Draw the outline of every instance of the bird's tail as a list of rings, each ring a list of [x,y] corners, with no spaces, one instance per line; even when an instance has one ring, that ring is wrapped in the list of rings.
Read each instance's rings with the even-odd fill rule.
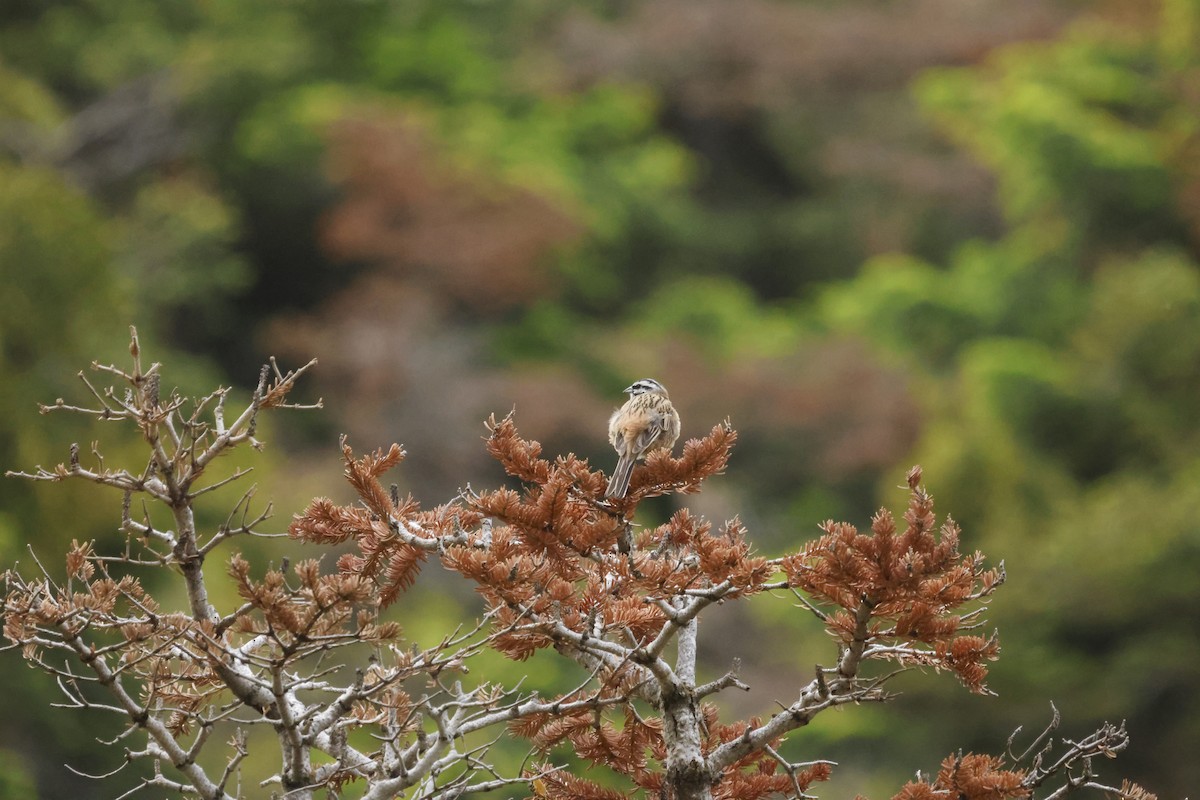
[[[623,498],[627,493],[633,467],[636,459],[630,455],[622,455],[619,459],[610,480],[605,494],[605,498]]]

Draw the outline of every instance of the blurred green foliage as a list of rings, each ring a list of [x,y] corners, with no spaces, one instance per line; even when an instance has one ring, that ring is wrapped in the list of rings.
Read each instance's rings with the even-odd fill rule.
[[[918,374],[927,412],[925,432],[911,459],[924,465],[939,499],[985,552],[1007,559],[1010,581],[992,616],[1007,643],[994,683],[1004,701],[999,716],[1015,724],[1036,719],[1038,705],[1053,697],[1073,721],[1125,717],[1142,745],[1129,755],[1147,783],[1181,793],[1200,777],[1182,742],[1196,742],[1198,706],[1194,690],[1200,604],[1193,577],[1200,568],[1200,527],[1192,476],[1200,466],[1200,328],[1197,208],[1188,160],[1194,158],[1200,113],[1194,99],[1200,73],[1200,42],[1178,38],[1175,25],[1196,31],[1200,3],[1171,0],[1159,26],[1137,30],[1093,22],[1073,26],[1056,42],[1005,47],[976,68],[930,71],[915,86],[919,97],[942,127],[991,166],[998,178],[1010,232],[997,241],[966,243],[945,266],[900,256],[878,259],[853,280],[828,289],[820,310],[833,330],[857,330]],[[969,716],[949,725],[924,716],[929,728],[982,747],[987,736]]]
[[[640,22],[635,4],[515,2],[209,2],[201,4],[11,1],[0,12],[0,365],[0,465],[9,470],[62,460],[69,442],[103,439],[119,456],[130,444],[68,418],[34,418],[35,403],[82,396],[74,375],[92,360],[120,362],[131,322],[185,393],[252,381],[266,349],[303,332],[337,356],[337,325],[379,328],[384,353],[413,343],[370,313],[383,281],[396,280],[436,317],[424,334],[436,342],[482,341],[463,369],[568,376],[610,401],[614,386],[654,369],[707,421],[731,414],[745,435],[723,490],[769,552],[815,532],[816,514],[849,515],[862,525],[910,463],[921,462],[940,506],[964,525],[966,545],[1007,561],[1010,579],[991,614],[1006,646],[993,678],[1001,701],[982,702],[932,680],[909,680],[898,709],[839,715],[808,743],[847,762],[870,747],[876,778],[850,773],[855,789],[881,796],[960,746],[995,752],[1018,723],[1035,729],[1055,699],[1075,733],[1105,717],[1128,717],[1135,744],[1121,759],[1129,775],[1167,796],[1200,783],[1197,765],[1200,524],[1200,1],[1109,3],[1128,17],[1086,16],[1045,40],[999,46],[972,66],[926,69],[910,87],[875,78],[852,104],[837,79],[810,97],[789,95],[783,80],[772,103],[696,101],[695,74],[739,74],[728,64],[678,63],[661,78],[618,69],[590,78],[571,59],[559,30]],[[334,129],[353,120],[402,122],[431,143],[394,182],[396,193],[427,180],[438,209],[508,208],[527,195],[568,217],[579,233],[532,252],[536,265],[504,263],[457,277],[453,259],[343,257],[322,237],[331,214],[362,198],[339,170]],[[111,537],[116,509],[82,487],[46,487],[0,482],[0,557],[11,564],[31,539],[51,552],[72,538]],[[89,796],[97,787],[60,773],[63,760],[100,773],[112,762],[68,712],[5,720],[0,742],[54,741],[25,772],[0,766],[0,796],[27,797],[34,772],[43,796]],[[931,154],[946,148],[919,126],[910,96],[933,126],[994,176],[1000,214],[951,192],[915,198],[889,179],[894,168],[925,181],[930,159],[899,163],[858,128],[895,124]],[[296,507],[338,475],[329,433],[316,472],[264,461],[260,484]],[[476,229],[394,200],[374,236],[425,223],[439,245],[497,230],[489,217]],[[537,268],[537,289],[517,303],[475,306],[444,288]],[[884,384],[913,399],[920,420],[885,444],[836,438],[830,430],[876,418],[902,428]],[[8,657],[0,667],[40,715],[52,691]],[[343,396],[331,430],[408,397]],[[608,456],[598,432],[563,433],[567,445]],[[770,673],[786,674],[797,657],[789,645],[762,658]],[[454,617],[470,599],[435,600],[425,621]],[[462,375],[441,364],[428,383],[455,387]],[[520,234],[545,222],[533,213],[511,224]],[[822,643],[796,632],[804,660]],[[374,353],[359,332],[341,349]],[[437,195],[446,174],[470,187]],[[843,143],[855,168],[830,167]],[[772,3],[771,14],[811,5]],[[754,619],[774,626],[777,609]],[[396,366],[376,355],[380,375]]]

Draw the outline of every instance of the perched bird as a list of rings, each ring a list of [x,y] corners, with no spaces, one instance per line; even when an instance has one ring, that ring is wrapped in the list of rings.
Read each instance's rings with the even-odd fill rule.
[[[672,448],[680,433],[680,418],[669,398],[666,388],[655,379],[641,379],[623,390],[631,396],[622,406],[613,413],[609,421],[609,439],[618,455],[618,460],[606,491],[606,498],[618,498],[626,496],[634,463],[652,452]]]

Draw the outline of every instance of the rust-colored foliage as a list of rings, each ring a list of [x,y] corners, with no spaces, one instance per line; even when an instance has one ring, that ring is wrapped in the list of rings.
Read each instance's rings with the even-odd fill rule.
[[[541,714],[532,716],[512,726],[514,733],[529,739],[544,752],[563,742],[570,744],[578,755],[594,763],[604,764],[628,777],[642,792],[595,795],[601,797],[659,796],[664,786],[664,775],[654,768],[650,758],[660,763],[667,757],[662,735],[662,721],[655,717],[645,719],[627,707],[622,725],[617,727],[608,722],[598,722],[597,711],[590,709],[568,714]],[[764,751],[755,751],[726,768],[712,789],[715,800],[754,800],[779,796],[795,790],[806,791],[813,783],[828,780],[832,767],[823,761],[789,774],[781,769],[778,761]],[[750,728],[760,724],[758,718],[732,725],[720,725],[715,707],[707,704],[703,710],[707,734],[703,749],[707,754],[721,745],[738,739]],[[568,798],[591,795],[575,794],[580,791],[613,792],[588,782],[579,785],[575,777],[563,782],[548,781],[535,795]]]
[[[635,470],[628,496],[610,503],[601,500],[606,478],[571,456],[551,462],[540,458],[540,445],[520,438],[511,417],[492,423],[488,451],[526,485],[523,492],[503,489],[473,498],[474,507],[506,524],[493,533],[491,552],[485,553],[466,547],[449,548],[446,563],[476,583],[500,629],[494,645],[511,658],[527,658],[538,648],[552,646],[569,652],[591,638],[650,642],[670,624],[665,602],[692,592],[721,591],[732,599],[760,592],[777,569],[767,559],[753,555],[742,524],[735,519],[714,534],[711,524],[682,509],[664,524],[632,534],[628,522],[641,499],[658,494],[695,491],[703,480],[724,470],[736,435],[727,424],[715,426],[705,438],[686,442],[679,458],[663,452]],[[597,707],[585,707],[568,714],[534,714],[514,724],[513,730],[545,751],[567,742],[581,757],[624,775],[648,797],[664,790],[664,776],[647,758],[662,764],[667,756],[659,717],[644,718],[622,700],[643,676],[633,664],[595,664],[603,687],[595,702],[619,701],[626,708],[621,726],[603,720]],[[715,798],[759,798],[797,790],[828,777],[829,767],[823,763],[787,775],[772,756],[758,749],[724,768],[714,785]],[[623,796],[573,777],[542,782],[542,797]],[[742,737],[747,725],[721,726],[713,706],[704,706],[705,754]]]
[[[1011,798],[1023,798],[1031,796],[1031,790],[1023,785],[1024,771],[1005,769],[1003,759],[989,755],[968,754],[948,757],[944,760],[937,776],[932,783],[922,780],[907,783],[891,800],[941,800],[947,797],[953,797],[962,800],[1007,800]]]
[[[687,442],[679,459],[663,453],[635,472],[630,495],[616,507],[602,503],[605,475],[591,470],[586,461],[570,455],[550,461],[540,458],[540,444],[521,439],[511,417],[492,421],[488,449],[509,474],[527,484],[524,493],[503,488],[423,513],[411,498],[399,503],[381,486],[379,475],[404,458],[399,445],[356,459],[349,447],[343,448],[347,475],[363,506],[340,506],[320,497],[292,521],[289,531],[296,538],[319,543],[355,542],[361,554],[342,558],[341,569],[371,576],[383,583],[389,602],[410,583],[428,551],[445,548],[445,564],[476,582],[491,606],[504,612],[534,601],[542,606],[570,601],[569,617],[581,621],[605,604],[614,624],[639,628],[661,624],[661,614],[639,601],[623,599],[638,590],[661,592],[692,585],[729,581],[749,592],[770,575],[765,560],[749,558],[743,529],[735,520],[718,537],[684,513],[638,538],[649,551],[636,571],[624,562],[606,564],[613,574],[601,575],[588,558],[611,548],[630,530],[626,514],[643,498],[670,491],[694,492],[703,480],[723,470],[736,435],[728,425],[717,425],[706,438]],[[485,517],[501,521],[485,548],[462,532],[479,527]],[[514,657],[525,657],[533,651],[522,646],[505,651]],[[515,635],[512,644],[520,640],[545,644],[539,636]],[[626,589],[618,592],[607,582],[619,580]],[[686,549],[691,555],[685,564],[678,555]]]
[[[660,720],[639,718],[631,707],[627,707],[620,727],[599,717],[595,708],[586,708],[565,714],[536,714],[512,726],[513,732],[532,741],[539,749],[546,751],[562,743],[570,743],[579,756],[595,763],[620,764],[622,772],[632,778],[637,785],[647,789],[661,778],[649,769],[649,755],[661,759],[664,753]]]
[[[665,622],[664,614],[650,600],[669,596],[688,587],[705,588],[728,581],[750,594],[772,574],[765,559],[750,557],[742,526],[734,521],[719,536],[683,510],[665,524],[639,534],[633,559],[594,557],[625,546],[622,540],[630,535],[629,516],[642,498],[671,491],[694,492],[703,480],[723,470],[736,434],[726,425],[717,425],[706,438],[687,442],[679,459],[665,453],[652,457],[644,467],[636,469],[628,497],[610,504],[603,500],[606,476],[590,470],[586,462],[571,455],[550,462],[540,458],[540,444],[521,439],[511,417],[492,422],[488,448],[508,473],[526,483],[524,493],[502,488],[470,499],[474,509],[505,524],[494,532],[490,552],[466,547],[449,548],[444,563],[475,582],[501,628],[511,628],[496,644],[508,656],[522,659],[552,642],[544,627],[517,624],[523,616],[554,618],[571,631],[603,636],[612,631],[628,631],[636,637],[654,637]]]
[[[192,714],[226,690],[216,671],[224,639],[211,624],[180,613],[161,613],[158,603],[135,577],[126,575],[116,580],[98,568],[92,544],[74,542],[65,557],[68,585],[59,589],[48,582],[18,585],[7,595],[3,635],[12,642],[22,644],[25,658],[35,664],[43,663],[42,647],[64,642],[82,654],[93,649],[79,638],[85,634],[122,653],[121,667],[139,680],[142,702],[176,709],[164,722],[173,734],[187,734],[193,726]]]
[[[564,771],[554,771],[532,781],[532,791],[531,798],[553,798],[568,797],[580,800],[628,800],[636,795],[632,792],[624,792],[602,786],[595,782],[576,776]],[[549,766],[543,766],[543,770],[549,770]]]
[[[635,503],[642,499],[669,493],[697,493],[703,480],[724,471],[733,445],[736,440],[736,433],[727,421],[713,427],[707,436],[702,439],[690,439],[684,444],[680,458],[672,457],[668,451],[657,451],[646,458],[645,469],[635,471],[625,500]]]
[[[641,499],[674,492],[695,493],[705,479],[724,471],[737,436],[728,421],[713,427],[703,439],[691,439],[684,443],[680,458],[673,457],[669,451],[659,451],[648,457],[643,467],[635,470],[627,497],[631,501],[620,506],[622,510],[632,510]],[[510,415],[497,422],[494,417],[489,420],[490,436],[487,443],[487,451],[502,464],[508,474],[532,486],[545,486],[552,478],[576,480],[582,492],[599,499],[606,484],[603,474],[589,471],[586,463],[572,456],[560,457],[555,465],[563,475],[555,475],[551,462],[540,458],[541,443],[521,439]]]
[[[937,531],[932,500],[921,486],[919,468],[908,474],[910,499],[901,533],[887,511],[879,511],[866,535],[847,523],[825,523],[825,534],[796,553],[773,561],[752,554],[743,525],[735,518],[719,530],[683,508],[663,524],[634,532],[632,517],[642,499],[669,492],[689,493],[726,467],[736,435],[727,422],[684,444],[681,454],[657,453],[636,469],[626,498],[605,500],[606,476],[572,454],[546,460],[538,442],[521,438],[512,415],[489,421],[488,451],[521,486],[471,494],[429,513],[383,490],[379,475],[404,457],[398,446],[357,459],[345,448],[346,475],[360,497],[361,507],[339,507],[320,499],[292,523],[292,535],[319,542],[355,541],[362,555],[342,558],[342,570],[375,578],[388,598],[402,591],[426,553],[438,551],[445,566],[469,579],[483,598],[493,627],[490,645],[512,659],[524,659],[550,646],[590,667],[597,687],[559,697],[554,708],[525,715],[512,722],[511,730],[543,751],[568,743],[581,757],[619,772],[646,793],[658,794],[665,774],[653,766],[667,758],[660,717],[639,715],[631,703],[648,678],[638,652],[682,624],[674,615],[692,599],[731,600],[787,585],[838,608],[822,619],[845,647],[833,689],[819,678],[811,695],[815,704],[883,699],[874,687],[855,682],[859,661],[876,657],[952,670],[972,691],[984,691],[985,662],[997,657],[997,643],[966,632],[977,625],[978,608],[962,613],[958,609],[993,592],[1003,574],[983,569],[982,555],[960,556],[957,527],[949,520]],[[825,762],[786,770],[770,747],[737,748],[749,737],[777,738],[758,720],[723,726],[712,706],[701,705],[703,757],[735,748],[737,754],[723,759],[713,780],[715,797],[756,798],[798,791],[829,776]],[[624,796],[577,778],[556,774],[539,779],[537,794],[555,798]],[[983,786],[990,778],[977,761],[963,760],[954,779],[964,786]],[[798,708],[795,718],[806,721],[812,712]],[[768,582],[782,571],[787,584]],[[607,717],[620,711],[620,725]]]
[[[898,534],[893,516],[886,510],[879,511],[873,519],[870,533],[860,533],[853,525],[828,521],[821,526],[825,534],[807,545],[802,551],[781,561],[790,584],[839,609],[828,617],[828,628],[848,646],[873,649],[868,654],[907,663],[952,670],[971,691],[985,692],[986,662],[996,659],[1000,647],[994,636],[986,639],[973,634],[959,635],[963,629],[978,626],[979,608],[963,614],[954,613],[964,605],[990,595],[1003,580],[1003,570],[984,570],[982,554],[962,556],[958,548],[959,527],[948,517],[936,534],[932,497],[920,486],[921,470],[914,467],[907,476],[910,498],[903,532]]]
[[[1138,785],[1127,780],[1123,780],[1118,796],[1119,800],[1157,800],[1157,796]]]
[[[307,559],[293,567],[297,586],[291,586],[282,570],[268,570],[261,582],[250,578],[250,564],[238,554],[230,560],[229,572],[235,581],[238,594],[261,615],[239,617],[237,631],[248,634],[269,634],[286,640],[323,638],[330,642],[343,634],[359,641],[380,642],[399,636],[399,625],[393,622],[376,624],[374,614],[362,608],[373,601],[374,588],[366,577],[351,573],[321,574],[319,561]]]
[[[1003,759],[993,756],[974,754],[950,757],[944,760],[934,785],[948,789],[970,800],[996,800],[1029,796],[1031,792],[1022,786],[1023,772],[1005,770]]]
[[[798,771],[792,775],[778,771],[778,763],[761,752],[754,757],[757,771],[731,773],[724,776],[720,785],[713,792],[714,800],[765,800],[769,798],[786,797],[798,787],[800,792],[806,792],[814,783],[827,781],[833,769],[828,764],[820,763]]]
[[[399,445],[393,444],[387,451],[379,450],[357,459],[348,445],[343,442],[345,476],[357,493],[364,506],[339,506],[326,498],[315,498],[304,513],[295,516],[289,528],[289,534],[304,541],[331,544],[352,540],[358,547],[359,555],[344,555],[338,564],[342,571],[372,577],[384,588],[380,596],[384,606],[394,602],[415,579],[430,549],[422,545],[432,544],[438,536],[480,524],[481,516],[458,505],[440,506],[423,512],[410,496],[402,501],[383,488],[379,476],[402,461],[405,454]]]
[[[805,792],[815,783],[829,780],[833,766],[827,762],[817,762],[791,773],[782,770],[779,761],[765,750],[754,750],[724,769],[719,784],[712,790],[715,800],[755,800],[789,795],[790,792]],[[757,727],[762,723],[758,717],[728,725],[718,723],[716,708],[706,703],[705,710],[707,736],[705,744],[706,752],[711,752],[721,745],[737,741],[749,730]]]

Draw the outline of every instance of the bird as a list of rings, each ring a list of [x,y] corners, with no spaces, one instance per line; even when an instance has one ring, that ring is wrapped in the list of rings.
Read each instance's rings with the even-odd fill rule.
[[[646,378],[634,382],[623,391],[631,396],[620,408],[614,411],[609,421],[609,439],[619,457],[605,494],[605,498],[622,498],[626,495],[635,462],[658,450],[670,450],[680,435],[680,417],[669,398],[667,390],[658,380]]]

